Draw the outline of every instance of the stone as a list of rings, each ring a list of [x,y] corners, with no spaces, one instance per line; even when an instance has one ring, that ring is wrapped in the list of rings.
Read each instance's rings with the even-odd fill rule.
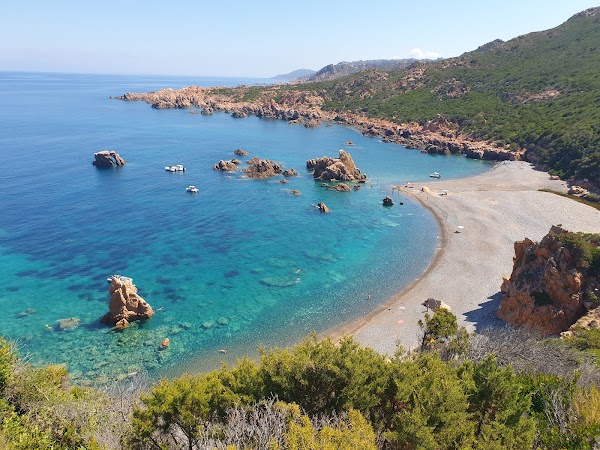
[[[287,184],[288,182],[288,180],[286,179],[283,179],[279,180],[279,183],[283,184]]]
[[[325,203],[321,202],[317,204],[318,209],[323,213],[329,213],[330,211],[330,210]]]
[[[335,186],[335,190],[341,192],[350,192],[351,190],[351,188],[347,185],[343,183],[340,183]]]
[[[238,159],[235,158],[231,160],[231,164],[232,163],[236,165],[242,164],[240,163],[242,162]]]
[[[213,109],[209,107],[205,107],[202,111],[201,114],[204,115],[213,115],[214,113]]]
[[[219,163],[218,163],[213,166],[213,170],[227,171],[232,172],[230,171],[235,171],[237,168],[236,164],[231,161],[220,160]]]
[[[170,340],[167,336],[161,343],[161,348],[166,348],[170,346]]]
[[[123,166],[127,163],[120,157],[120,155],[114,151],[107,150],[103,150],[94,154],[95,159],[92,164],[99,168],[103,168],[119,166]]]
[[[339,150],[339,158],[331,158],[326,156],[309,160],[307,160],[306,166],[308,170],[313,170],[313,177],[318,180],[323,181],[339,180],[344,181],[356,181],[366,179],[366,175],[361,173],[355,164],[351,156],[343,150]]]
[[[287,169],[282,172],[282,175],[285,177],[297,176],[298,174],[296,170],[292,168],[293,169]]]
[[[561,240],[562,235],[569,232],[557,226],[553,226],[548,234],[538,243],[526,238],[514,244],[515,252],[512,275],[504,278],[501,288],[502,296],[497,316],[509,324],[527,327],[545,335],[557,335],[567,329],[588,311],[585,304],[587,293],[599,288],[597,277],[590,276],[590,272]]]
[[[153,309],[146,301],[137,294],[137,288],[129,278],[115,276],[111,279],[111,283],[109,289],[110,298],[109,307],[109,312],[100,319],[101,323],[119,326],[125,329],[131,321],[142,320],[148,319],[154,315]]]
[[[281,164],[272,161],[268,159],[260,159],[255,157],[250,160],[246,163],[250,166],[244,170],[250,178],[255,178],[260,179],[272,177],[281,174],[283,170]]]
[[[240,148],[239,148],[234,151],[234,153],[235,155],[240,156],[245,156],[250,154],[250,153]]]
[[[392,206],[394,205],[393,200],[390,196],[386,196],[383,200],[383,206]]]
[[[302,193],[298,190],[294,190],[296,189],[290,191],[290,193],[294,195],[299,195]]]
[[[76,328],[80,325],[80,319],[78,318],[73,317],[71,318],[61,319],[57,320],[59,330],[70,330]]]
[[[451,310],[451,308],[441,300],[437,300],[433,298],[428,298],[428,299],[424,301],[421,305],[426,307],[428,311],[430,309],[434,311],[438,309],[444,309]]]

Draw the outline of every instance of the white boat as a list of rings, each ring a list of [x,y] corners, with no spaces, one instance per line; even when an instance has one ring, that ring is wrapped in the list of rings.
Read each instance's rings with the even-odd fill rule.
[[[433,178],[441,178],[441,177],[440,173],[436,172],[434,172],[429,175],[429,176]]]
[[[189,185],[191,186],[186,187],[186,191],[192,193],[197,193],[200,191],[193,185]]]
[[[185,167],[183,165],[179,164],[177,165],[169,166],[165,166],[165,170],[171,172],[183,172],[185,171]]]

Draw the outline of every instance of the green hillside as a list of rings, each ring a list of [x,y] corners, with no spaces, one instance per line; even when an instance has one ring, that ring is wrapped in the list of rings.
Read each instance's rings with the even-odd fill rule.
[[[395,72],[367,71],[334,81],[297,86],[292,89],[320,91],[327,100],[324,108],[331,110],[349,110],[398,122],[423,121],[441,114],[460,125],[462,131],[476,138],[494,140],[500,145],[527,149],[527,159],[564,178],[587,179],[597,184],[600,179],[600,8],[593,8],[577,15],[555,29],[527,34],[506,42],[495,41],[458,57],[438,62],[418,64],[407,70]]]

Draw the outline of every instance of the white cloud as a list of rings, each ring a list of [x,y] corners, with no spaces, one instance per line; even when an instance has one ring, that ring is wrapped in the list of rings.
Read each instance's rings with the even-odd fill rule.
[[[422,50],[421,48],[414,48],[409,51],[409,55],[414,58],[419,59],[436,59],[442,56],[438,53],[433,51],[426,50]]]

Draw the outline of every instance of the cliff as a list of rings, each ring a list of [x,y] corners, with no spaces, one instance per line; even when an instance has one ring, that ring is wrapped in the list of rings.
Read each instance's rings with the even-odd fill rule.
[[[588,311],[597,308],[600,304],[598,297],[600,285],[600,234],[573,233],[556,226],[538,243],[534,242],[527,238],[514,244],[515,250],[513,270],[510,278],[505,278],[501,288],[503,294],[497,316],[510,324],[528,327],[544,334],[557,334],[566,330]]]

